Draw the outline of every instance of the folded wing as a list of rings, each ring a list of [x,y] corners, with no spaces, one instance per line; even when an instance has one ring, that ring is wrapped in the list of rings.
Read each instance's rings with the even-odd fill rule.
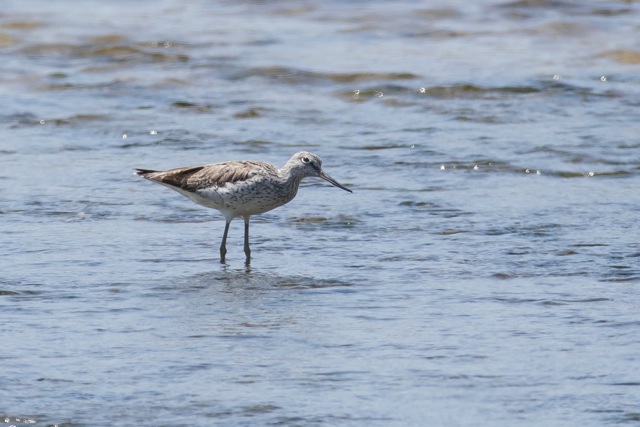
[[[276,169],[271,165],[264,163],[244,161],[237,161],[204,166],[192,167],[178,168],[165,171],[157,171],[142,169],[137,169],[136,174],[142,176],[147,179],[172,187],[176,187],[186,191],[194,192],[214,187],[223,187],[228,183],[233,183],[250,179],[266,168]]]

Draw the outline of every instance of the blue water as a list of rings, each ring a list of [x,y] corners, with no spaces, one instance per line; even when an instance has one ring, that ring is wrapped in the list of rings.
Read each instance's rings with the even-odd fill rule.
[[[640,52],[637,41],[639,5],[625,2],[398,2],[209,2],[149,1],[25,2],[6,0],[0,12],[0,374],[0,421],[16,426],[209,425],[298,425],[567,426],[635,425],[640,421],[640,291],[638,216],[640,212]],[[268,160],[279,166],[300,149],[319,153],[327,173],[354,190],[353,195],[309,178],[291,204],[252,219],[252,264],[244,266],[241,219],[231,225],[226,266],[217,261],[224,219],[176,193],[133,176],[135,167],[162,169],[240,159]]]

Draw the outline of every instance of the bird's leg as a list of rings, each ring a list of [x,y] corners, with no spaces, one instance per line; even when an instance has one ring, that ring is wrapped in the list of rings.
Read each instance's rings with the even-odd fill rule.
[[[250,264],[250,255],[251,251],[249,245],[249,226],[250,216],[248,215],[244,217],[245,222],[244,241],[244,250],[246,257],[246,264]]]
[[[226,242],[229,229],[231,221],[231,219],[227,219],[226,222],[221,244],[220,249],[220,261],[221,263],[225,263],[225,256],[227,251],[226,248]]]

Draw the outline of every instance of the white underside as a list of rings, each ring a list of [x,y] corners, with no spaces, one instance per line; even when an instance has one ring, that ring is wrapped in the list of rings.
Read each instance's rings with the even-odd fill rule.
[[[220,211],[225,218],[229,221],[236,217],[244,217],[263,213],[269,211],[286,203],[291,200],[275,193],[274,187],[261,185],[255,182],[245,181],[240,186],[233,183],[228,183],[223,187],[212,187],[208,189],[191,192],[173,186],[167,185],[166,186],[182,194],[190,199],[197,204]]]

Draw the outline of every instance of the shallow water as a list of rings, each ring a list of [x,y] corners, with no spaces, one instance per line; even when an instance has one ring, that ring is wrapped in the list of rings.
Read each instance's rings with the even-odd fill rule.
[[[0,13],[0,290],[1,338],[0,419],[9,425],[437,425],[631,425],[640,421],[640,292],[640,243],[637,222],[640,211],[640,96],[639,5],[633,2],[460,1],[400,2],[208,2],[148,1],[26,2],[6,0]],[[282,165],[294,152],[305,149],[322,155],[326,172],[355,191],[351,195],[317,180],[306,180],[294,202],[252,220],[252,265],[244,267],[241,220],[233,223],[228,242],[228,266],[216,261],[224,223],[220,215],[132,175],[133,167],[168,168],[237,159],[260,159]]]

